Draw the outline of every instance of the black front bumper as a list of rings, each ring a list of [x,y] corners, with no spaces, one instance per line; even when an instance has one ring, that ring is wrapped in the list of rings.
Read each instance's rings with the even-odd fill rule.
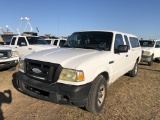
[[[8,68],[15,67],[18,63],[18,61],[16,60],[12,60],[14,61],[1,62],[0,63],[0,69]]]
[[[24,92],[28,94],[37,98],[45,100],[56,103],[64,104],[68,104],[75,105],[81,107],[83,107],[86,103],[89,92],[92,84],[90,83],[84,85],[78,86],[62,84],[63,83],[45,83],[41,81],[40,81],[30,78],[23,73],[22,72],[18,72],[17,75],[17,80],[19,83],[20,89]]]

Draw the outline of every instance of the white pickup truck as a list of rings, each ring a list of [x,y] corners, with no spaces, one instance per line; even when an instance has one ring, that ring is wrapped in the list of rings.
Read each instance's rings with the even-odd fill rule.
[[[17,51],[20,58],[21,58],[21,57],[34,52],[46,49],[50,49],[55,47],[56,49],[56,46],[52,46],[47,43],[43,38],[36,36],[27,36],[19,35],[17,36],[13,36],[11,40],[11,42],[9,46],[13,48]]]
[[[81,107],[85,107],[89,111],[96,113],[101,111],[104,105],[107,91],[107,87],[124,74],[129,73],[129,75],[133,77],[137,75],[138,69],[138,64],[141,58],[141,48],[137,37],[134,35],[113,31],[83,31],[79,32],[76,32],[72,34],[64,45],[60,48],[45,50],[28,55],[22,58],[20,62],[19,69],[17,76],[17,80],[21,90],[29,95],[56,103],[67,103]]]
[[[9,47],[8,47],[1,45],[0,46],[0,70],[4,69],[5,68],[9,68],[14,67],[18,64],[19,60],[18,53],[14,50]]]
[[[141,61],[144,62],[148,62],[148,64],[150,67],[153,63],[153,59],[160,59],[160,39],[155,39],[157,40],[140,40],[140,42],[142,49],[142,57]]]

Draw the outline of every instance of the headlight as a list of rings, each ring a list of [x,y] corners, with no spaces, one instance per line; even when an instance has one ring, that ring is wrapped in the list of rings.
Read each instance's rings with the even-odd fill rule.
[[[59,79],[62,80],[76,82],[83,81],[84,79],[84,75],[83,71],[74,70],[70,69],[62,69]]]
[[[18,52],[16,51],[12,51],[12,56],[18,56]]]
[[[144,51],[143,54],[144,55],[150,56],[152,54],[148,51]]]
[[[24,60],[20,60],[19,63],[19,69],[23,70],[24,72]]]

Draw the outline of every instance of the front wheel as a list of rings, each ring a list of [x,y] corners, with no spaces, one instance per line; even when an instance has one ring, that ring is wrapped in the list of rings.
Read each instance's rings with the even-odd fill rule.
[[[136,62],[133,69],[129,72],[129,76],[134,77],[137,75],[138,71],[138,62],[136,60]]]
[[[95,113],[97,113],[101,111],[104,105],[106,97],[107,89],[106,84],[107,86],[105,78],[101,75],[99,75],[94,81],[92,85],[91,89],[89,93],[88,99],[86,104],[85,107],[88,111]]]

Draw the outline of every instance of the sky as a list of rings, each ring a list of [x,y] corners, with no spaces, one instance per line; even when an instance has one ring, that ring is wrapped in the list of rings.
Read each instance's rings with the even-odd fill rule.
[[[39,35],[49,34],[60,37],[61,36],[68,36],[77,31],[88,30],[111,30],[123,32],[132,34],[136,35],[140,38],[147,39],[153,39],[160,38],[160,0],[1,0],[0,5],[0,25],[6,32],[6,25],[9,25],[14,31],[14,33],[17,33],[17,29],[21,21],[20,20],[21,17],[30,17],[30,22],[33,28],[33,31],[37,33],[36,28],[37,26],[39,30]],[[19,32],[23,32],[26,22],[24,20],[22,24]],[[30,30],[29,25],[26,30],[28,31]],[[1,30],[0,34],[2,34]]]

